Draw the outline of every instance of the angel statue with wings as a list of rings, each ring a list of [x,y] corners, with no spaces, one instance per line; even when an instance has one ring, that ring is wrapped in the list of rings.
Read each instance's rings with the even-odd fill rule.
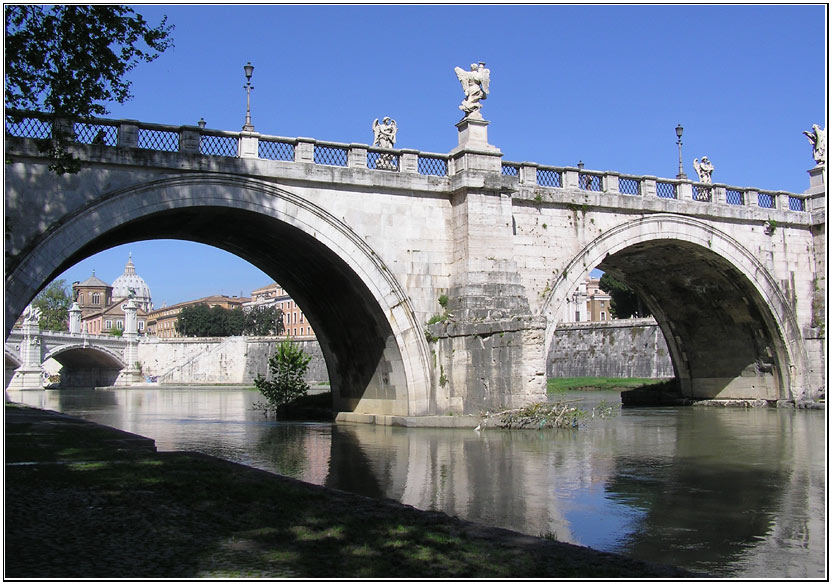
[[[803,133],[808,139],[813,148],[813,158],[818,166],[825,165],[826,159],[826,133],[825,129],[821,129],[818,124],[813,124],[811,132],[805,130]]]
[[[373,145],[385,148],[393,148],[396,142],[397,126],[396,122],[388,117],[384,117],[382,123],[380,124],[378,119],[375,119],[372,126],[374,135],[374,141]]]
[[[455,67],[454,70],[460,82],[465,93],[465,98],[458,108],[465,112],[467,117],[482,119],[480,110],[482,106],[481,101],[486,99],[489,93],[490,77],[490,70],[485,67],[485,62],[481,62],[470,65],[470,71],[465,71],[459,67]]]
[[[373,146],[385,148],[393,148],[396,142],[397,126],[395,121],[388,117],[384,117],[382,123],[375,119],[372,126],[374,135],[374,139]],[[381,169],[393,170],[397,167],[394,161],[394,156],[390,153],[378,153],[378,158],[376,162],[376,168]]]
[[[699,177],[700,182],[709,184],[712,183],[712,174],[714,170],[714,166],[709,160],[707,156],[703,156],[701,163],[696,157],[693,162],[693,166]]]

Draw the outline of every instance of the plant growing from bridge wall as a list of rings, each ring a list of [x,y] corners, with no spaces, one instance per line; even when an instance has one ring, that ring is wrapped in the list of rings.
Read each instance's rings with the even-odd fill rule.
[[[269,360],[269,379],[264,378],[259,373],[254,382],[256,387],[267,400],[267,404],[257,403],[254,408],[263,410],[267,416],[270,412],[278,416],[286,415],[286,406],[293,401],[306,395],[309,389],[309,384],[304,379],[311,357],[304,352],[300,346],[287,338],[278,345],[275,354]]]

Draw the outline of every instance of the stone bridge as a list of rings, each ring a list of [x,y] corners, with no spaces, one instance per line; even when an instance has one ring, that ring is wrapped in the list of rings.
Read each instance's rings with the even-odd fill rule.
[[[590,270],[597,267],[623,280],[640,294],[662,327],[682,395],[695,398],[811,399],[824,391],[825,307],[825,166],[809,170],[809,189],[801,194],[503,160],[502,151],[487,142],[487,121],[466,118],[457,124],[459,145],[449,153],[432,153],[266,135],[103,119],[74,124],[81,172],[59,176],[51,172],[34,139],[49,136],[52,122],[35,114],[6,128],[6,328],[12,323],[41,288],[78,261],[116,245],[145,239],[185,239],[215,246],[247,260],[281,284],[304,309],[321,342],[337,410],[382,415],[468,413],[544,399],[548,350],[574,290]]]
[[[129,344],[128,340],[110,335],[75,334],[64,332],[40,331],[25,328],[15,329],[7,337],[4,349],[5,357],[6,386],[19,389],[36,389],[44,387],[48,383],[43,374],[42,365],[52,358],[61,365],[61,384],[69,386],[111,386],[124,381],[122,373],[127,367],[126,354]]]

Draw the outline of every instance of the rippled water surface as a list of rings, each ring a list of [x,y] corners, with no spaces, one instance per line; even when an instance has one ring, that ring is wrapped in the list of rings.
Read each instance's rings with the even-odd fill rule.
[[[553,535],[560,540],[721,576],[756,578],[822,578],[826,576],[826,411],[796,411],[783,409],[667,408],[622,409],[612,419],[594,420],[579,430],[516,431],[456,429],[411,429],[351,424],[268,422],[251,405],[261,399],[255,390],[193,388],[185,389],[65,390],[6,392],[11,400],[70,414],[156,439],[158,450],[195,450],[323,485],[376,497],[388,497],[422,509],[435,509],[473,521],[536,535]],[[580,394],[590,405],[603,399],[618,404],[618,393]]]

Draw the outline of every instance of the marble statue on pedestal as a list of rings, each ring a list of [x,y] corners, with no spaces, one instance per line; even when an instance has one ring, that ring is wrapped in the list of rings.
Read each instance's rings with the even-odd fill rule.
[[[480,111],[482,106],[481,101],[486,99],[490,92],[489,88],[490,84],[490,70],[486,68],[484,61],[470,65],[470,71],[466,71],[456,66],[454,70],[460,82],[465,93],[465,98],[459,107],[466,115],[466,117],[482,119],[482,116]]]
[[[384,117],[381,124],[378,119],[375,119],[373,123],[374,141],[373,145],[385,148],[394,148],[396,140],[397,129],[397,125],[395,121],[388,117]]]
[[[699,182],[711,184],[712,182],[712,174],[714,170],[714,166],[709,160],[707,156],[703,156],[701,163],[696,157],[693,162],[693,166],[699,177]]]
[[[377,118],[373,123],[374,141],[373,146],[385,148],[394,148],[397,132],[397,125],[395,121],[388,117],[384,117],[381,124]],[[380,153],[376,165],[377,169],[395,170],[396,166],[393,155],[389,153]]]
[[[821,129],[817,124],[813,124],[811,132],[805,130],[803,133],[808,139],[813,148],[813,158],[818,166],[825,165],[826,159],[826,133],[825,129]]]

